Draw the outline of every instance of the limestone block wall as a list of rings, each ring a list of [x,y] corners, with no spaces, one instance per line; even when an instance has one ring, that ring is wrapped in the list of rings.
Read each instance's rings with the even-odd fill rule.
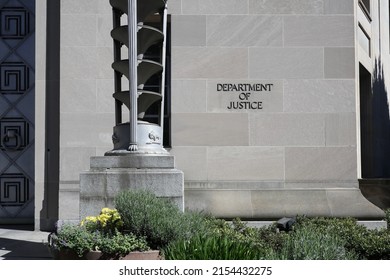
[[[175,156],[176,167],[185,173],[185,203],[188,208],[209,210],[218,216],[266,219],[301,213],[316,215],[350,215],[362,217],[375,217],[382,214],[365,201],[357,187],[356,89],[355,64],[355,0],[169,0],[168,5],[171,16],[172,39],[171,100],[172,147],[169,152]],[[112,41],[109,35],[112,27],[112,16],[109,0],[61,0],[60,95],[60,145],[59,220],[77,220],[79,213],[79,174],[89,169],[90,156],[100,156],[112,148],[111,138],[114,121],[112,54]],[[249,84],[272,85],[272,90],[251,93],[249,101],[261,102],[261,109],[231,110],[227,108],[231,102],[239,101],[239,91],[217,91],[220,84]]]
[[[387,159],[390,155],[390,150],[387,145],[381,144],[390,142],[390,130],[389,126],[390,122],[389,113],[389,99],[390,71],[389,16],[390,10],[388,1],[372,1],[368,17],[360,5],[357,20],[359,26],[358,31],[360,38],[358,50],[359,63],[371,77],[372,83],[371,97],[373,101],[371,105],[367,93],[363,88],[359,94],[366,97],[367,103],[361,99],[360,108],[371,108],[372,113],[372,117],[366,118],[366,122],[370,124],[373,133],[367,133],[367,129],[362,128],[362,133],[366,132],[368,138],[372,138],[372,144],[366,143],[362,139],[362,145],[366,144],[366,150],[362,149],[362,158],[366,160],[365,164],[362,164],[362,178],[388,178],[390,175],[390,166]],[[364,48],[364,39],[362,40],[362,33],[366,36],[369,48],[368,50]],[[367,152],[372,150],[371,154]],[[372,159],[367,160],[370,156]]]
[[[35,118],[36,122],[35,131],[36,131],[35,138],[36,139],[35,146],[35,157],[34,161],[35,169],[35,210],[34,214],[35,218],[35,228],[39,229],[41,222],[41,215],[47,216],[47,213],[42,213],[44,195],[45,173],[44,175],[45,161],[45,148],[44,144],[45,134],[45,87],[46,43],[45,33],[46,27],[46,6],[43,0],[38,0],[36,3],[36,34],[37,38],[36,43],[36,76],[35,85],[36,89],[35,112]]]
[[[231,217],[239,215],[250,218],[269,218],[302,213],[313,215],[337,215],[367,216],[379,214],[361,196],[357,186],[356,85],[355,68],[355,6],[358,1],[350,0],[337,1],[331,0],[171,0],[169,4],[172,17],[172,153],[176,157],[177,167],[185,172],[186,206],[190,208],[205,209],[219,216]],[[247,99],[237,91],[224,91],[217,88],[226,84],[272,84],[272,90],[267,92],[251,92],[251,97]],[[230,101],[262,101],[262,109],[228,109]]]
[[[365,74],[371,80],[373,85],[371,91],[366,89],[363,85],[359,93],[361,97],[359,107],[363,110],[360,118],[362,121],[361,134],[365,135],[361,140],[361,157],[362,159],[360,187],[365,195],[372,201],[383,208],[387,208],[390,203],[386,200],[389,187],[390,165],[388,159],[390,155],[390,148],[388,144],[390,140],[389,94],[390,84],[390,42],[389,21],[390,7],[389,1],[370,1],[369,17],[363,6],[359,6],[356,20],[358,27],[358,57],[359,69],[363,78],[360,79],[364,82]],[[371,115],[368,118],[366,113],[371,111]]]
[[[109,35],[112,28],[112,10],[108,0],[88,0],[84,1],[72,0],[61,0],[61,52],[60,111],[60,160],[59,213],[59,220],[79,220],[79,178],[80,172],[88,170],[91,156],[101,155],[112,148],[112,128],[114,124],[113,76],[111,65],[113,59],[112,48],[112,40]]]

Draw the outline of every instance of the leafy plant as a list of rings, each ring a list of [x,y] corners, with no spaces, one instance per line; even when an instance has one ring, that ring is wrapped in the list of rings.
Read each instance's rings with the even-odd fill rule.
[[[364,259],[390,259],[390,235],[388,229],[371,230],[359,224],[352,218],[328,218],[324,217],[310,218],[303,216],[299,216],[293,230],[288,233],[278,232],[275,224],[261,228],[255,228],[249,227],[243,222],[238,219],[229,222],[211,217],[205,219],[207,226],[203,233],[188,239],[177,240],[169,244],[164,251],[167,259],[204,259],[223,258],[213,255],[213,250],[225,258],[235,258],[223,253],[226,247],[242,259],[251,259],[252,255],[246,255],[237,251],[249,249],[257,259],[323,260]],[[231,246],[230,241],[242,249],[238,249]]]
[[[54,233],[49,235],[49,246],[53,249],[58,250],[67,249],[72,251],[77,254],[77,256],[81,257],[87,252],[96,248],[94,248],[96,233],[89,232],[85,227],[81,227],[77,225],[69,224],[64,224],[59,231],[55,234]]]
[[[67,250],[76,254],[81,259],[87,252],[94,251],[98,251],[102,252],[105,258],[118,258],[134,251],[144,251],[149,250],[149,246],[144,238],[135,236],[134,234],[124,234],[115,229],[112,231],[107,231],[91,230],[91,228],[84,225],[64,224],[58,232],[50,235],[49,242],[50,247],[55,250]]]
[[[387,229],[390,230],[390,208],[388,209],[386,209],[385,212],[385,220],[387,224]]]
[[[286,240],[285,246],[281,248],[280,253],[273,256],[278,259],[303,260],[341,260],[354,259],[356,258],[353,253],[349,252],[345,247],[345,240],[334,234],[329,232],[324,232],[314,227],[309,226],[296,229],[290,234]]]
[[[239,219],[235,219],[230,222],[200,213],[188,212],[183,213],[171,202],[157,197],[148,191],[131,191],[121,192],[116,198],[115,203],[116,209],[104,208],[98,216],[85,218],[81,225],[64,225],[58,233],[52,235],[51,247],[59,249],[64,248],[74,251],[80,257],[90,250],[100,250],[110,258],[117,258],[135,250],[143,251],[149,249],[148,244],[151,248],[162,250],[165,258],[173,260],[234,259],[250,260],[255,259],[290,259],[299,260],[303,259],[320,260],[359,259],[390,259],[390,229],[369,230],[352,218],[328,218],[322,217],[310,218],[303,216],[296,217],[296,222],[289,233],[279,232],[275,224],[266,227],[258,228],[250,227]],[[385,214],[389,226],[390,214],[390,209]],[[128,233],[123,234],[121,230]]]
[[[390,260],[390,237],[388,229],[379,229],[381,230],[375,229],[377,230],[368,230],[364,236],[360,236],[356,240],[355,248],[354,249],[358,252],[362,259],[383,260]]]
[[[238,242],[242,242],[251,243],[255,250],[259,250],[263,252],[265,257],[269,252],[279,250],[284,243],[287,234],[283,232],[277,232],[276,227],[274,224],[265,227],[257,228],[248,226],[246,223],[237,218],[230,222],[220,219],[213,219],[209,218],[208,220],[209,230],[212,234],[216,234],[227,237]]]
[[[230,222],[224,220],[211,217],[204,217],[206,224],[206,229],[197,235],[189,239],[183,239],[170,243],[163,251],[166,259],[212,259],[214,258],[221,259],[225,258],[230,259],[241,259],[245,260],[256,259],[267,259],[274,258],[275,253],[282,245],[286,237],[286,233],[280,233],[276,231],[276,227],[273,225],[267,227],[259,228],[250,227],[244,222],[237,218]]]
[[[150,250],[146,242],[143,238],[139,238],[132,234],[123,234],[117,231],[115,233],[109,234],[100,234],[98,239],[96,241],[96,249],[99,249],[103,254],[108,256],[111,258],[118,258],[126,255],[131,252],[136,251],[145,251]]]
[[[150,192],[143,190],[132,190],[120,193],[115,199],[115,206],[122,218],[124,225],[124,229],[138,236],[145,236],[146,240],[152,249],[161,249],[169,243],[179,239],[189,239],[195,232],[204,230],[205,225],[203,215],[196,213],[184,213],[180,211],[178,207],[171,202],[157,197]]]
[[[84,219],[82,220],[81,225],[86,227],[89,231],[97,231],[95,230],[106,232],[114,232],[117,230],[121,230],[123,226],[123,222],[117,210],[108,208],[103,208],[98,216],[88,216]]]
[[[298,217],[296,228],[315,227],[320,231],[332,234],[345,241],[345,245],[344,246],[347,251],[359,259],[390,259],[390,235],[388,229],[375,230],[371,230],[361,225],[357,224],[356,220],[352,218],[326,218],[322,217],[314,218]]]
[[[188,240],[181,240],[170,243],[163,251],[164,257],[167,260],[257,260],[262,258],[263,253],[255,249],[252,243],[243,241],[239,242],[236,240],[231,239],[227,236],[215,234],[213,235],[197,235]]]

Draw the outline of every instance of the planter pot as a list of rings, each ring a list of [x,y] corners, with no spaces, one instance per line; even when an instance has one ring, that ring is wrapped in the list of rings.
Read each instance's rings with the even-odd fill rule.
[[[125,256],[120,258],[122,260],[159,260],[161,259],[160,252],[157,250],[150,250],[152,251],[138,252],[132,252]]]
[[[91,251],[84,254],[82,259],[89,260],[99,260],[103,259],[103,253],[99,251]]]
[[[83,258],[78,256],[73,250],[69,249],[61,249],[61,250],[53,248],[49,246],[49,250],[53,258],[57,260],[72,260],[83,259]]]
[[[60,249],[62,250],[55,249],[49,246],[49,250],[54,259],[61,260],[161,260],[160,252],[156,250],[141,252],[138,251],[132,252],[122,257],[116,256],[108,256],[99,251],[91,251],[86,253],[80,257],[72,250],[68,249]]]

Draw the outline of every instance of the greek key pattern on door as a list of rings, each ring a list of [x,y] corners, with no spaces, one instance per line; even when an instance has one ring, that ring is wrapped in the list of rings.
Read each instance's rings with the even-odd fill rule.
[[[35,0],[0,0],[0,223],[32,223],[34,219],[34,151],[35,79]]]

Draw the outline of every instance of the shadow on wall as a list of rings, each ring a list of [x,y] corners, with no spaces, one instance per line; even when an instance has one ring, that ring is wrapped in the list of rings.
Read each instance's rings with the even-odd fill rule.
[[[383,65],[379,57],[375,63],[375,68],[372,77],[369,74],[369,80],[365,82],[366,76],[362,68],[360,75],[360,93],[361,127],[362,180],[360,180],[360,188],[364,196],[379,207],[383,209],[390,208],[390,120],[388,94],[386,86]]]
[[[360,65],[360,104],[361,126],[361,149],[362,179],[375,178],[390,178],[390,127],[389,108],[387,92],[382,65],[380,58],[376,60],[374,71],[372,75]]]
[[[39,218],[40,222],[39,229],[49,231],[54,229],[55,224],[59,217],[59,162],[59,149],[60,141],[59,137],[60,119],[60,54],[61,0],[51,0],[46,3],[47,17],[47,24],[46,61],[46,82],[45,117],[46,121],[45,126],[46,131],[45,136],[45,173],[44,194],[42,204],[35,207],[42,207]]]
[[[390,178],[390,123],[389,110],[388,93],[386,87],[384,74],[382,64],[380,58],[376,61],[373,76],[373,92],[372,96],[373,100],[372,104],[373,116],[373,155],[374,153],[373,162],[373,172],[370,177],[375,178]]]

